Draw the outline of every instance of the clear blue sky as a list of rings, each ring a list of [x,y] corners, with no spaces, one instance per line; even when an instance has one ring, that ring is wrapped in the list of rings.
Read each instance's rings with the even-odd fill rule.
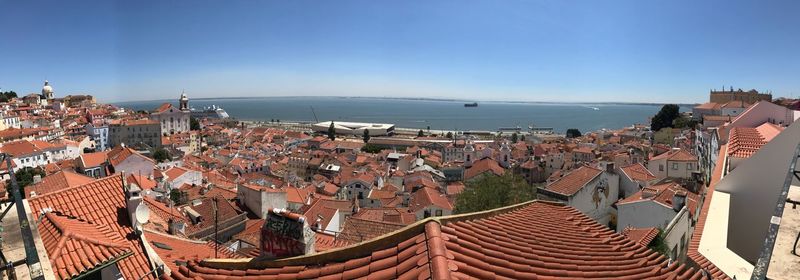
[[[776,96],[800,96],[800,1],[525,1],[118,1],[0,1],[0,88],[24,93],[39,92],[45,78],[49,79],[58,95],[90,93],[105,101],[176,98],[184,88],[191,97],[323,95],[462,98],[484,100],[679,102],[704,102],[710,89],[730,86],[773,91]]]

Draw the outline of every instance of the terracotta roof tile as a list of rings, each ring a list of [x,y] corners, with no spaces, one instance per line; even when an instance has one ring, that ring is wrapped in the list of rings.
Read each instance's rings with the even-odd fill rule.
[[[145,230],[144,235],[150,246],[162,260],[170,270],[175,271],[178,269],[178,263],[185,263],[190,260],[196,259],[217,258],[237,258],[237,255],[232,252],[222,245],[216,246],[213,241],[201,241],[186,239],[161,233],[157,233]]]
[[[85,167],[94,167],[99,166],[106,162],[108,158],[108,151],[103,152],[85,153],[80,156],[79,161],[81,163],[80,166]]]
[[[30,197],[30,191],[36,192],[36,195],[41,195],[54,192],[71,187],[73,187],[86,184],[94,180],[94,178],[86,176],[69,171],[61,171],[44,177],[41,182],[28,187],[25,196]]]
[[[646,187],[639,191],[617,202],[617,205],[646,200],[650,200],[658,203],[666,207],[671,208],[674,206],[672,201],[676,193],[681,193],[686,195],[685,204],[688,209],[691,216],[694,216],[699,202],[699,197],[697,194],[690,192],[679,184],[674,182],[660,184]]]
[[[642,228],[636,228],[628,227],[623,230],[622,234],[624,235],[633,241],[643,246],[648,246],[652,241],[659,233],[659,229],[654,227]]]
[[[106,225],[93,223],[72,217],[66,217],[60,213],[52,212],[46,214],[39,227],[39,231],[50,261],[53,265],[53,271],[59,279],[69,279],[89,271],[94,268],[109,262],[118,260],[131,252],[130,248],[126,245],[124,237],[120,236],[118,232]]]
[[[502,176],[505,171],[496,161],[490,158],[484,158],[473,163],[473,165],[469,168],[464,171],[464,180],[470,179],[484,173],[489,172],[493,174],[498,176]]]
[[[369,220],[387,222],[392,223],[411,224],[416,221],[416,215],[412,213],[406,208],[390,207],[384,208],[361,208],[358,212],[353,214],[352,217]]]
[[[754,154],[764,145],[770,141],[781,132],[783,128],[767,122],[755,128],[747,127],[735,127],[731,129],[728,142],[728,155],[732,157],[743,158],[748,158]]]
[[[393,223],[369,220],[351,217],[349,217],[345,222],[342,230],[338,237],[340,239],[348,243],[353,244],[369,240],[394,231],[406,226],[405,224]]]
[[[696,156],[685,150],[681,149],[677,150],[671,150],[654,157],[649,160],[667,159],[669,161],[697,161],[698,159]]]
[[[602,170],[592,167],[584,165],[560,178],[547,186],[545,189],[558,193],[570,196],[576,193],[592,180],[603,172]]]
[[[323,253],[277,261],[243,260],[194,260],[170,275],[177,280],[194,278],[215,279],[251,277],[257,279],[285,278],[290,279],[348,279],[364,277],[379,279],[535,279],[582,278],[637,279],[651,278],[674,279],[700,278],[700,272],[688,266],[669,262],[665,257],[595,222],[574,208],[555,203],[543,202],[530,202],[485,213],[457,216],[430,218],[377,239]]]
[[[640,163],[636,163],[621,168],[624,174],[629,178],[636,181],[642,181],[644,182],[656,179],[656,177],[645,167]]]
[[[431,206],[436,206],[436,207],[448,210],[453,210],[454,206],[452,204],[445,195],[434,189],[430,188],[422,188],[412,194],[409,204],[409,208],[412,212],[416,212],[426,207]]]
[[[129,250],[133,254],[118,262],[120,270],[125,278],[136,279],[143,276],[147,279],[152,279],[152,276],[145,276],[150,270],[148,261],[138,238],[128,239],[129,236],[134,236],[133,229],[127,215],[119,215],[119,209],[125,209],[126,205],[123,187],[123,181],[121,176],[111,176],[83,185],[69,188],[28,199],[32,213],[38,213],[44,208],[52,208],[62,216],[83,220],[97,229],[95,233],[100,232],[107,235],[114,235],[123,238],[118,242],[124,245],[125,250]],[[69,271],[79,271],[83,265],[81,259],[69,258],[60,258],[64,263],[63,267]],[[53,239],[56,235],[44,234],[40,233],[43,243],[59,243]],[[78,248],[86,250],[92,248],[87,244],[78,244]],[[117,239],[107,238],[102,241],[112,241]]]

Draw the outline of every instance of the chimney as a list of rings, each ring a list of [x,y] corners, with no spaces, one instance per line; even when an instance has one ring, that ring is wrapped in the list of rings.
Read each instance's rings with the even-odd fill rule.
[[[33,178],[33,184],[36,184],[41,182],[42,180],[42,176],[40,175],[34,175]]]
[[[323,230],[322,228],[322,224],[323,218],[321,215],[317,215],[317,219],[316,219],[315,223],[312,228],[315,231],[319,231]]]
[[[185,234],[185,223],[182,221],[174,221],[171,217],[168,221],[168,233],[172,235],[176,235],[181,234],[181,235]]]
[[[265,222],[261,229],[260,236],[260,240],[261,256],[266,259],[272,259],[292,257],[303,255],[312,254],[316,251],[314,247],[316,238],[316,234],[308,224],[304,216],[282,209],[272,208],[267,211]],[[288,240],[295,245],[286,247],[285,245]]]
[[[642,189],[642,197],[643,199],[647,199],[655,197],[658,192],[657,190],[650,188],[646,187]]]
[[[682,190],[676,190],[673,197],[672,202],[673,208],[676,212],[681,210],[685,204],[687,193],[686,191],[681,189]]]
[[[615,171],[615,166],[614,162],[606,162],[606,172],[610,173],[614,173]]]
[[[135,226],[136,220],[136,215],[135,217],[137,207],[142,203],[143,199],[141,195],[141,189],[136,183],[132,183],[127,186],[125,192],[126,202],[126,206],[128,214],[131,224]]]

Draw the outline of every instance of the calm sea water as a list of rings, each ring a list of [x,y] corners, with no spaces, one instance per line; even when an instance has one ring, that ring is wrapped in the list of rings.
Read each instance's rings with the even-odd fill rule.
[[[331,120],[383,123],[392,123],[400,127],[441,129],[450,130],[484,130],[495,131],[500,127],[510,127],[519,126],[525,128],[532,124],[538,127],[551,127],[558,131],[562,132],[569,128],[577,128],[582,131],[593,131],[605,128],[616,129],[638,123],[647,123],[649,118],[658,112],[661,105],[608,104],[563,104],[484,102],[479,102],[479,107],[465,108],[462,101],[411,100],[345,97],[270,97],[266,98],[190,100],[190,106],[196,108],[213,105],[219,106],[225,109],[231,117],[243,120],[263,120],[278,119],[288,121],[315,121],[312,108],[320,121]],[[121,102],[116,105],[137,110],[152,110],[167,101],[151,101]],[[681,111],[690,110],[690,107],[681,107]],[[177,99],[171,102],[177,105]]]

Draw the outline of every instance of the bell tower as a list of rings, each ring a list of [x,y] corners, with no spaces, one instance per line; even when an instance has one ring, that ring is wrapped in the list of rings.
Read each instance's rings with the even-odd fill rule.
[[[178,108],[182,111],[189,111],[188,102],[189,100],[185,92],[182,92],[181,96],[179,100],[180,108]]]

